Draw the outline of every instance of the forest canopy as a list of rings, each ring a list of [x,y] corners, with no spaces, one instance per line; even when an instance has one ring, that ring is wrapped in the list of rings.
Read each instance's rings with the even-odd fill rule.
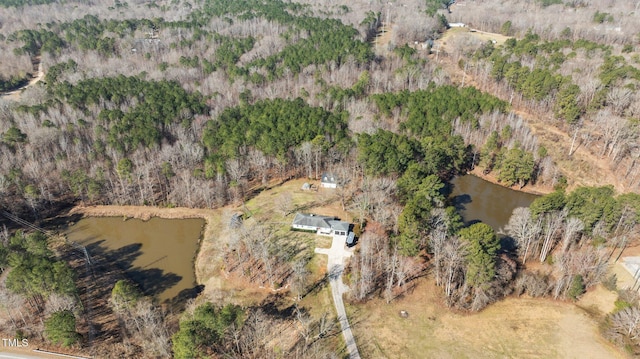
[[[225,109],[218,118],[207,122],[203,134],[203,142],[209,154],[210,159],[218,158],[224,160],[236,157],[248,147],[254,147],[268,155],[282,158],[292,148],[320,136],[329,144],[334,145],[349,140],[346,125],[346,113],[333,113],[318,107],[311,107],[300,98],[293,100],[278,99],[258,101],[253,104],[247,104],[236,107]]]

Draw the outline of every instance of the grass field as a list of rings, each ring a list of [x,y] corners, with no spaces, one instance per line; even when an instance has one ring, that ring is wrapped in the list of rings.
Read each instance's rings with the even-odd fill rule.
[[[502,45],[506,40],[510,38],[509,36],[505,36],[500,34],[483,32],[484,31],[472,30],[466,27],[464,28],[453,28],[448,30],[443,34],[442,38],[437,41],[441,44],[443,50],[450,51],[449,46],[452,39],[462,37],[466,37],[475,39],[481,43],[485,43],[488,41],[492,41],[497,46]]]
[[[577,303],[587,306],[592,310],[585,310],[573,304],[543,299],[521,298],[508,298],[491,306],[477,314],[456,313],[443,306],[439,294],[442,290],[435,286],[432,280],[422,279],[412,293],[401,299],[388,305],[382,299],[355,306],[354,330],[364,358],[374,358],[624,358],[625,356],[599,335],[597,319],[603,314],[598,310],[604,297],[605,306],[614,300],[616,296],[601,288],[595,296],[587,297],[589,301]],[[408,311],[410,317],[404,318],[398,314],[402,310]]]
[[[612,307],[617,295],[600,287],[590,291],[576,304],[543,299],[521,298],[508,298],[479,313],[471,314],[454,312],[442,304],[441,291],[430,279],[419,279],[414,290],[390,304],[378,298],[364,304],[347,304],[347,309],[362,356],[366,358],[625,358],[623,354],[601,337],[598,331],[598,322]],[[335,194],[332,190],[304,191],[300,189],[305,180],[294,180],[260,193],[242,206],[222,210],[248,212],[253,218],[282,225],[282,231],[286,231],[297,210],[321,214],[334,215],[350,220],[349,214],[342,211]],[[224,278],[213,274],[206,283],[205,291],[214,296],[235,297],[237,301],[245,304],[258,302],[269,294],[269,290],[256,288],[235,278]],[[334,316],[329,288],[319,286],[300,302],[315,318],[327,312]],[[326,259],[316,255],[309,265],[314,281],[322,277],[326,268]],[[320,247],[328,247],[330,243],[323,243],[323,237],[303,232],[288,232]],[[218,238],[208,243],[224,244],[225,229],[222,220],[213,223],[219,227],[211,229],[207,233],[218,233]],[[286,216],[278,209],[278,201],[283,196],[289,196],[293,205],[291,213]],[[403,318],[398,314],[402,309],[409,312],[409,318]],[[204,244],[201,253],[213,250]],[[200,273],[208,271],[199,262]],[[340,344],[341,336],[335,335],[335,341]]]

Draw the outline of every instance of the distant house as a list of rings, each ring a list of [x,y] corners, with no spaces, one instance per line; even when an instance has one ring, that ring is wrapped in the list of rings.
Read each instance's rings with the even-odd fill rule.
[[[466,27],[466,24],[462,23],[450,23],[448,24],[450,28],[455,28]]]
[[[334,217],[325,216],[313,214],[309,214],[297,213],[292,224],[292,228],[301,230],[314,231],[319,235],[336,236],[348,236],[350,229],[350,223],[338,220]]]
[[[337,188],[338,184],[337,181],[337,177],[332,173],[330,173],[326,172],[322,174],[321,181],[321,187],[326,188]]]

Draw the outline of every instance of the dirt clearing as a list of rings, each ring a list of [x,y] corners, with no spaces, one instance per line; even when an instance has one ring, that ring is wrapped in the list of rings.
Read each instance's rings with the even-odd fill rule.
[[[380,33],[376,37],[374,41],[374,50],[377,55],[384,56],[388,55],[389,51],[389,45],[391,41],[393,35],[392,30],[393,32],[393,24],[389,24],[387,25],[383,25],[380,29]]]
[[[467,36],[478,40],[484,43],[489,41],[493,42],[496,47],[505,43],[510,37],[495,33],[490,33],[473,29],[466,27],[461,27],[457,28],[452,28],[446,31],[440,39],[435,42],[440,46],[441,46],[441,50],[448,52],[452,52],[449,46],[453,38],[463,36]]]

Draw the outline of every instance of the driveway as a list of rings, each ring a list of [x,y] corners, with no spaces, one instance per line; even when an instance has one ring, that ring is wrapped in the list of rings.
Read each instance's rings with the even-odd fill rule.
[[[40,350],[38,349],[33,350],[25,349],[20,349],[13,347],[4,347],[2,341],[0,341],[0,359],[30,359],[59,358],[82,359],[88,359],[85,357],[75,356]]]
[[[315,252],[319,254],[323,254],[328,256],[328,261],[327,266],[332,294],[333,299],[337,314],[341,327],[343,336],[346,344],[350,359],[359,359],[360,357],[356,343],[352,333],[344,305],[342,294],[346,292],[349,288],[342,282],[342,274],[344,270],[344,260],[352,255],[352,251],[345,248],[346,236],[334,236],[331,248],[316,248]]]

